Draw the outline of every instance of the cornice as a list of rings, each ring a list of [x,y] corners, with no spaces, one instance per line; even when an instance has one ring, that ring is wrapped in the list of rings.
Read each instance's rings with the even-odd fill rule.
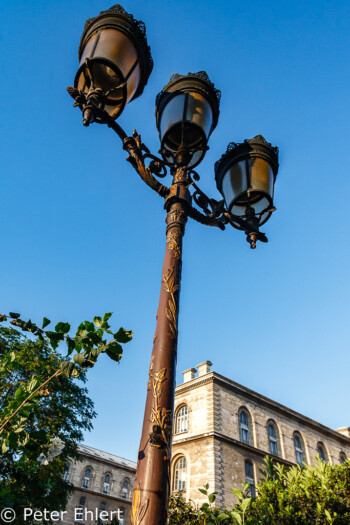
[[[277,462],[289,466],[295,465],[296,463],[291,462],[279,456],[274,455],[266,451],[241,442],[233,438],[227,436],[219,432],[215,431],[212,431],[207,433],[203,433],[195,436],[189,437],[179,440],[175,443],[173,443],[173,446],[182,445],[186,443],[200,441],[211,437],[218,440],[223,441],[252,454],[257,455],[262,458],[268,456],[272,458]]]
[[[119,502],[125,504],[125,503],[131,505],[131,500],[126,499],[111,495],[112,494],[107,494],[82,487],[72,484],[74,487],[74,493],[76,493],[79,491],[83,493],[88,494],[102,498],[108,500],[118,501]]]
[[[175,400],[178,395],[200,387],[208,383],[212,382],[244,397],[253,401],[258,405],[262,405],[279,413],[283,416],[303,424],[349,447],[350,445],[350,438],[320,423],[289,408],[258,393],[215,372],[211,372],[205,376],[191,380],[176,387],[175,394]]]
[[[214,382],[224,387],[230,391],[236,392],[255,402],[257,404],[261,404],[278,412],[284,416],[310,427],[317,431],[330,437],[350,447],[350,438],[349,438],[330,428],[279,403],[274,401],[227,378],[213,371],[213,376]]]
[[[175,399],[178,394],[186,392],[195,388],[197,388],[206,384],[214,381],[214,372],[210,372],[210,373],[205,375],[199,378],[198,377],[185,383],[183,383],[177,386],[175,390]]]

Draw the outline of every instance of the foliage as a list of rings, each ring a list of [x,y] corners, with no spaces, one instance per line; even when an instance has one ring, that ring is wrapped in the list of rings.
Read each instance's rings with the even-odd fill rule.
[[[83,431],[92,428],[91,421],[95,415],[92,402],[87,395],[87,390],[76,382],[75,377],[85,383],[87,368],[93,367],[101,353],[105,353],[114,361],[119,362],[123,352],[121,344],[130,341],[132,333],[121,328],[113,334],[108,321],[112,314],[108,313],[102,317],[95,317],[93,322],[86,321],[80,324],[74,337],[69,335],[70,327],[69,323],[59,323],[51,330],[47,329],[51,321],[44,317],[41,329],[31,321],[23,321],[17,313],[8,316],[0,315],[0,322],[9,320],[12,325],[31,334],[31,338],[26,337],[17,330],[6,326],[0,327],[0,448],[2,455],[0,466],[0,507],[13,507],[17,512],[17,523],[23,523],[20,519],[23,507],[60,511],[64,506],[73,487],[62,479],[68,458],[78,459],[76,442],[83,440]],[[60,343],[66,344],[66,356],[62,359],[58,349]]]
[[[304,467],[294,466],[289,468],[273,462],[268,456],[265,460],[265,471],[260,470],[263,478],[257,487],[258,496],[255,498],[249,497],[249,484],[244,484],[242,491],[235,488],[231,489],[238,500],[231,510],[221,509],[215,506],[216,493],[208,494],[208,484],[199,491],[208,496],[208,503],[204,503],[199,509],[186,502],[181,493],[171,496],[168,525],[173,525],[183,523],[187,525],[314,525],[348,525],[350,521],[350,462],[340,465],[331,465],[323,463],[318,457],[314,466],[305,465]]]

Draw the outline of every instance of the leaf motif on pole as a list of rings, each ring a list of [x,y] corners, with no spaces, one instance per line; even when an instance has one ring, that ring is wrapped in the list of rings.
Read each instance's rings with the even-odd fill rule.
[[[131,521],[132,525],[140,525],[148,509],[149,499],[144,500],[141,504],[140,486],[134,490],[133,495],[132,502],[131,517]]]
[[[173,276],[175,267],[171,267],[168,271],[166,275],[163,274],[163,281],[165,289],[170,295],[168,302],[168,306],[166,310],[166,315],[170,323],[170,329],[174,337],[178,336],[177,335],[177,331],[176,308],[176,303],[174,293],[179,289],[179,285],[175,283],[175,277]]]

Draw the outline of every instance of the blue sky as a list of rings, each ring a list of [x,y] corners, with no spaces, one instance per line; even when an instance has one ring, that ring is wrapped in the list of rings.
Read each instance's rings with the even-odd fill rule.
[[[348,1],[218,2],[128,0],[122,6],[145,23],[155,65],[143,95],[127,107],[119,121],[129,134],[135,127],[154,154],[159,148],[154,116],[154,98],[173,73],[205,70],[222,93],[220,121],[210,140],[210,149],[199,168],[202,189],[215,198],[219,197],[215,184],[213,166],[230,141],[240,141],[260,133],[280,149],[280,165],[275,194],[276,211],[264,228],[270,242],[251,251],[243,234],[231,228],[223,232],[189,221],[185,237],[179,333],[178,382],[182,380],[181,371],[210,358],[214,370],[333,428],[350,425],[348,390],[350,364],[348,334],[350,308],[348,220],[349,172],[349,31],[350,5]],[[16,4],[0,3],[2,62],[1,102],[1,151],[2,181],[0,199],[2,239],[0,312],[14,311],[38,321],[45,315],[55,321],[69,321],[72,325],[101,313],[113,310],[113,327],[133,328],[135,335],[118,367],[104,358],[89,374],[88,388],[98,413],[93,432],[86,436],[86,444],[135,460],[140,436],[148,370],[158,298],[165,239],[165,217],[161,199],[143,184],[126,161],[117,137],[108,128],[99,125],[83,128],[79,111],[73,108],[65,87],[72,84],[78,63],[77,50],[85,19],[111,6],[98,1],[66,0],[45,2],[19,0]]]

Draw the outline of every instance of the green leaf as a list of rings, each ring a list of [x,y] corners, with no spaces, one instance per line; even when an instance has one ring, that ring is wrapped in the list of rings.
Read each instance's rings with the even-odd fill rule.
[[[198,490],[202,493],[202,494],[207,495],[207,490],[199,488]]]
[[[242,510],[244,512],[246,511],[252,500],[251,498],[247,498],[243,500],[241,504]]]
[[[48,318],[44,317],[43,319],[42,328],[43,329],[51,323],[51,322]]]
[[[119,362],[121,358],[121,353],[120,355],[116,354],[115,354],[111,351],[109,346],[106,350],[106,354],[113,360],[117,362]]]
[[[114,335],[114,339],[120,343],[126,343],[130,341],[132,339],[133,335],[133,331],[128,331],[121,327]]]
[[[116,343],[111,344],[108,346],[108,350],[114,354],[114,355],[119,356],[121,357],[123,353],[123,349],[119,343],[115,342]]]
[[[110,313],[105,313],[103,317],[103,322],[107,322],[109,319],[113,314],[113,312],[108,312]]]
[[[63,375],[68,378],[72,376],[72,373],[74,369],[75,365],[73,362],[66,361],[62,361],[60,364],[60,368],[61,370]]]
[[[9,312],[9,316],[13,319],[18,319],[20,316],[20,314],[18,313]]]
[[[239,512],[234,511],[232,512],[230,512],[231,517],[234,519],[236,524],[240,525],[242,524],[242,520],[241,516],[237,513]]]
[[[86,356],[82,353],[78,354],[77,354],[73,356],[73,358],[74,362],[81,366],[84,361],[85,357]]]
[[[208,498],[210,503],[213,503],[215,501],[216,497],[216,493],[211,493],[213,494],[210,494]]]
[[[84,326],[85,324],[85,330],[86,328],[87,332],[94,332],[95,328],[93,323],[89,321],[85,321]]]
[[[6,453],[8,449],[7,445],[5,441],[3,441],[1,446],[1,450],[4,455]]]
[[[102,326],[103,321],[101,317],[97,316],[95,316],[94,319],[94,323],[97,328],[98,326],[98,328]]]
[[[60,322],[55,326],[55,330],[56,332],[65,334],[69,332],[71,327],[69,323]]]
[[[66,342],[68,350],[67,355],[70,356],[72,354],[76,347],[75,342],[75,340],[68,336],[66,338]]]
[[[236,497],[240,500],[243,499],[243,495],[242,491],[236,488],[231,488],[231,490]]]
[[[225,520],[229,518],[229,515],[225,513],[221,513],[217,518],[217,521],[220,523]]]

